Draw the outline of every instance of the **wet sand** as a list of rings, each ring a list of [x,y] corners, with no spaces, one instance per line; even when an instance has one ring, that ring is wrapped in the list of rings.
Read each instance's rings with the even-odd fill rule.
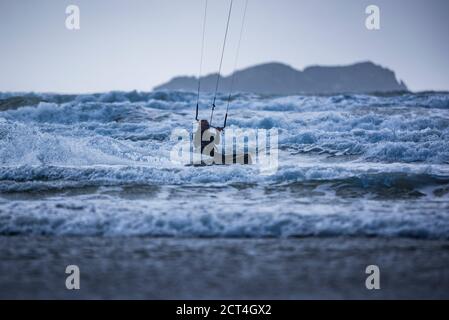
[[[248,239],[183,239],[132,237],[63,237],[1,236],[0,241],[0,298],[16,299],[210,299],[360,299],[449,298],[449,241],[432,241],[405,239],[357,238]],[[81,272],[81,290],[68,291],[65,287],[65,267],[70,264],[78,265]],[[381,274],[381,290],[367,290],[365,286],[365,267],[372,264],[379,265]]]

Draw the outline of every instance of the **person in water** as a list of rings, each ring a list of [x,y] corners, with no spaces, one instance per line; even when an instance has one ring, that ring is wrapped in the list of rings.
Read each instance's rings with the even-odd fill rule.
[[[234,163],[247,164],[252,164],[251,154],[238,154],[226,155],[218,151],[218,146],[220,143],[221,138],[220,137],[222,132],[224,128],[218,127],[211,127],[207,120],[200,120],[197,131],[195,132],[194,139],[194,146],[197,151],[201,153],[202,156],[205,156],[211,160],[216,164],[230,164]]]
[[[195,134],[194,139],[194,143],[195,149],[199,150],[203,156],[215,157],[216,154],[218,154],[218,147],[216,146],[220,144],[220,138],[221,132],[224,128],[212,128],[207,120],[200,120],[199,123],[198,128]]]

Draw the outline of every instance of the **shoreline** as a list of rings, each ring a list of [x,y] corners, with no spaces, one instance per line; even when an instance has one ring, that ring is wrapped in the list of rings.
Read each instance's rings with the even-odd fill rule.
[[[259,239],[185,238],[110,237],[54,237],[32,236],[0,236],[0,299],[7,299],[436,299],[449,298],[449,241],[396,238],[338,238]],[[81,289],[68,291],[65,287],[66,265],[79,265]],[[379,265],[381,290],[367,290],[365,286],[366,277],[365,268],[371,264]]]

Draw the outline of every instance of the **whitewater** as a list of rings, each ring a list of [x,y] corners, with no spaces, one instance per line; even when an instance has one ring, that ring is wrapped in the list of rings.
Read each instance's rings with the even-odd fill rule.
[[[143,92],[134,91],[76,95],[25,93],[0,93],[0,235],[113,237],[118,236],[245,238],[331,237],[338,236],[435,239],[449,240],[449,93],[403,93],[379,95],[286,96],[260,95],[240,93],[232,97],[228,121],[229,128],[256,129],[277,129],[279,145],[279,166],[274,174],[262,175],[256,166],[235,165],[204,167],[188,167],[170,160],[170,153],[177,142],[170,138],[174,129],[191,130],[196,102],[196,93],[175,91]],[[200,103],[200,117],[208,118],[212,96],[203,94]],[[218,96],[215,120],[223,119],[227,96]]]

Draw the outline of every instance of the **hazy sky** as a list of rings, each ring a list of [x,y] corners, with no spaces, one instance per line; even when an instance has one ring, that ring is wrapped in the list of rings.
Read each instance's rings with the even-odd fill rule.
[[[202,20],[205,0],[0,0],[0,91],[91,92],[114,90],[148,90],[176,75],[198,75]],[[393,69],[399,79],[403,79],[411,90],[449,90],[449,1],[443,0],[249,0],[245,30],[240,55],[239,68],[270,61],[280,61],[299,69],[312,64],[337,65],[369,60]],[[208,73],[217,71],[229,0],[209,0],[205,50],[204,71]],[[244,0],[235,0],[229,35],[229,45],[225,53],[224,73],[231,73],[243,9]],[[381,12],[381,31],[370,31],[365,28],[365,7],[371,4],[379,5]],[[65,28],[66,7],[71,4],[79,5],[81,13],[81,30],[71,31]]]

